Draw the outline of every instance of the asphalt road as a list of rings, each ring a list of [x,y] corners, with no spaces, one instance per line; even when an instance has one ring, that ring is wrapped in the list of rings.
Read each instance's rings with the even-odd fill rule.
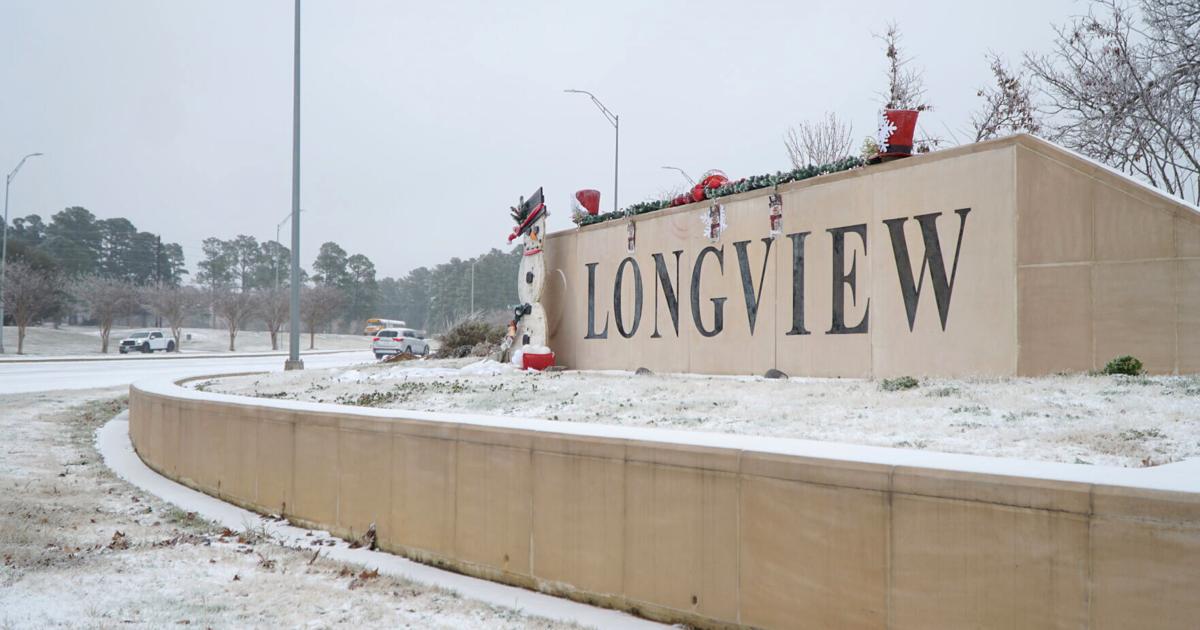
[[[76,389],[86,389],[125,386],[144,379],[164,377],[179,378],[209,374],[260,371],[282,371],[285,356],[237,355],[215,358],[180,359],[176,358],[139,358],[123,357],[97,361],[63,361],[28,363],[0,363],[0,394],[7,394]],[[306,368],[327,368],[375,361],[370,351],[363,350],[324,354],[302,355]]]

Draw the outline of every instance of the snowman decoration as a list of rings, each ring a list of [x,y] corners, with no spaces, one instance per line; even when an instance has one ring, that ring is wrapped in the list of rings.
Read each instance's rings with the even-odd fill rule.
[[[519,304],[514,308],[514,319],[509,328],[509,337],[505,339],[505,350],[512,349],[511,362],[519,368],[541,370],[554,365],[554,355],[547,346],[547,331],[545,310],[541,302],[545,285],[546,265],[543,250],[547,212],[544,202],[542,189],[539,188],[528,200],[522,199],[518,206],[511,209],[512,217],[517,224],[508,238],[510,243],[519,237],[522,242],[522,257],[519,270],[518,287]]]

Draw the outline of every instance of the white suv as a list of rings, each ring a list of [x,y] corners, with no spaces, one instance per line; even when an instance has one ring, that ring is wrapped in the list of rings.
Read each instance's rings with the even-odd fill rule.
[[[386,355],[405,352],[413,354],[424,355],[429,352],[429,344],[416,330],[404,328],[386,328],[376,332],[372,342],[372,350],[377,358],[381,358]]]
[[[139,331],[130,334],[119,343],[119,352],[123,354],[138,351],[145,353],[149,353],[160,350],[168,352],[175,352],[175,343],[174,339],[167,337],[160,331]]]

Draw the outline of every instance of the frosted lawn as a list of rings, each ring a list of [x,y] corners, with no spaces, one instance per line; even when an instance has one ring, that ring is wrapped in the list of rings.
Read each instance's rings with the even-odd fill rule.
[[[1049,461],[1133,467],[1162,464],[1200,456],[1200,376],[1137,377],[1068,375],[1039,378],[922,380],[914,390],[885,391],[879,382],[870,380],[795,378],[789,380],[691,375],[640,375],[616,371],[522,372],[496,362],[465,359],[365,365],[350,368],[236,377],[199,384],[202,389],[230,394],[427,411],[465,411],[567,422],[582,422],[772,436]]]

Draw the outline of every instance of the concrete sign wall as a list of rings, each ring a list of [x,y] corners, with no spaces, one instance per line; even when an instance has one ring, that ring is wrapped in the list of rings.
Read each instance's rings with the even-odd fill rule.
[[[835,376],[944,375],[1005,375],[1091,368],[1121,353],[1139,355],[1154,371],[1197,370],[1200,337],[1178,349],[1162,347],[1158,337],[1176,339],[1180,318],[1200,318],[1200,302],[1183,293],[1200,294],[1199,265],[1200,215],[1033,137],[1020,136],[750,193],[692,205],[551,235],[547,247],[550,271],[546,299],[552,346],[562,363],[578,368],[646,368],[677,372],[756,374],[773,367],[794,375]],[[1163,313],[1180,312],[1136,329],[1144,314],[1117,308],[1137,299],[1116,286],[1099,309],[1075,307],[1044,326],[1036,322],[1080,294],[1079,282],[1093,286],[1092,240],[1104,236],[1080,217],[1100,212],[1114,225],[1108,248],[1165,267],[1165,272],[1139,287]],[[1141,247],[1143,221],[1168,226],[1151,234],[1170,247]],[[1101,285],[1121,285],[1123,276],[1144,270],[1099,271]],[[782,202],[781,222],[772,222],[772,195]],[[1095,345],[1096,319],[1105,319],[1105,340]],[[1047,271],[1057,265],[1073,265],[1074,270]]]

